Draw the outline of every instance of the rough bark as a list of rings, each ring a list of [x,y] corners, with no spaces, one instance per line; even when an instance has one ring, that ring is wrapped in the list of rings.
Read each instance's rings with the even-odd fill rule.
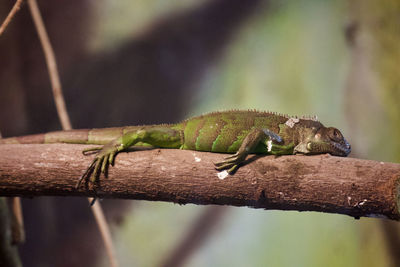
[[[239,169],[235,175],[220,179],[212,163],[222,160],[225,155],[221,154],[180,150],[155,149],[128,153],[120,153],[117,157],[115,166],[109,168],[109,178],[101,178],[96,194],[102,198],[125,198],[158,201],[166,201],[178,203],[211,204],[239,206],[247,206],[255,208],[325,212],[345,214],[358,218],[362,216],[382,217],[396,220],[400,220],[400,164],[373,161],[351,158],[332,157],[328,155],[308,156],[250,156],[246,164]],[[87,146],[55,144],[47,145],[11,145],[0,145],[0,196],[94,196],[95,192],[86,190],[84,186],[75,189],[76,182],[91,161],[92,156],[83,156],[80,151]]]

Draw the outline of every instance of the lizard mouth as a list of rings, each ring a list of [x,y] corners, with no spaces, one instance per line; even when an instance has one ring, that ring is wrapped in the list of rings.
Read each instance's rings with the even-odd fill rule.
[[[333,151],[332,155],[341,156],[343,156],[344,157],[349,155],[351,151],[351,145],[344,139],[340,142],[332,142],[332,145]]]

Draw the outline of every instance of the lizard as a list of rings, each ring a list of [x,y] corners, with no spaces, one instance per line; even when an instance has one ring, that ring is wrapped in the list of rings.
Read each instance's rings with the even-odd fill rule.
[[[248,154],[290,155],[295,154],[303,154],[307,155],[328,153],[335,156],[347,156],[351,151],[351,147],[338,129],[333,127],[326,127],[314,117],[292,117],[272,112],[252,110],[230,110],[228,111],[214,112],[190,118],[174,124],[162,124],[118,127],[97,129],[83,129],[60,131],[16,137],[12,137],[0,139],[0,144],[11,143],[67,143],[101,145],[83,150],[83,154],[95,153],[96,155],[77,183],[77,189],[84,179],[87,183],[94,184],[103,172],[106,177],[109,165],[113,166],[115,162],[115,157],[118,153],[139,145],[150,146],[160,148],[171,148],[232,154],[215,164],[216,170],[221,171],[226,170],[229,174],[233,174],[245,160]]]

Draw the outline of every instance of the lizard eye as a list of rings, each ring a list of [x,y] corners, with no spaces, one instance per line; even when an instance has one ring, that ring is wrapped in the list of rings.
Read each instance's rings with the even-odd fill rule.
[[[341,133],[338,129],[334,128],[333,128],[331,132],[331,139],[335,140],[339,140],[343,139],[343,137]]]

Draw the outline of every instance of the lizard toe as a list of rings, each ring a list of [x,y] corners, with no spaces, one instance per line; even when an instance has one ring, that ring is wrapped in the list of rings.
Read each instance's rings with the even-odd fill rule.
[[[86,170],[79,179],[75,187],[75,188],[79,188],[82,182],[83,181],[87,182],[87,181],[92,174],[94,170],[94,168],[98,159],[96,157],[91,163]]]
[[[215,169],[219,171],[220,171],[230,168],[236,164],[232,163],[226,163],[220,162],[222,163],[224,163],[217,166],[216,164]]]
[[[89,155],[94,153],[98,153],[102,148],[103,147],[91,147],[93,148],[88,148],[83,150],[82,153],[84,155]]]
[[[234,159],[232,158],[237,158],[238,157],[238,153],[234,153],[236,154],[233,154],[229,156],[224,158],[225,160]]]
[[[239,167],[239,164],[236,164],[232,166],[228,171],[228,172],[230,175],[234,174]]]
[[[109,163],[108,160],[109,156],[108,155],[103,159],[101,167],[101,173],[105,174],[106,172],[107,167]]]
[[[101,167],[103,163],[104,159],[104,156],[99,156],[93,171],[92,175],[90,177],[89,182],[94,185],[100,176],[101,172]]]

